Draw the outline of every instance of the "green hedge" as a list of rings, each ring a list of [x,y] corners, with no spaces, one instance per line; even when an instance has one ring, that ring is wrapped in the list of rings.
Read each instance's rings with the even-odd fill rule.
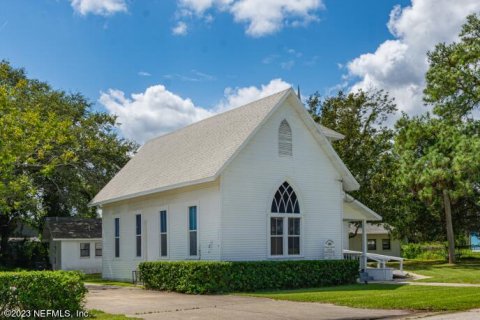
[[[359,265],[357,260],[299,260],[297,261],[273,261],[239,262],[182,261],[174,262],[168,261],[146,262],[141,263],[139,267],[141,279],[147,289],[163,290],[187,293],[197,293],[201,294],[236,291],[253,291],[265,289],[287,289],[328,286],[354,283],[358,276]]]
[[[56,271],[24,271],[20,272],[0,272],[0,316],[6,310],[29,310],[32,312],[35,310],[57,310],[70,311],[72,314],[77,311],[83,310],[83,301],[87,291],[83,283],[83,274],[78,272]]]
[[[438,242],[432,242],[430,243],[411,243],[402,245],[402,257],[409,259],[432,260],[441,260],[447,258],[447,249],[446,244]]]

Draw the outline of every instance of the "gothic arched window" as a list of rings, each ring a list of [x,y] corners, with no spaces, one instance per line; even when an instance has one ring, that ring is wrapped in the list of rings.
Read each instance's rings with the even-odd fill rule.
[[[281,256],[300,255],[301,248],[300,244],[301,234],[301,224],[300,205],[297,196],[295,192],[288,182],[284,181],[277,190],[272,200],[270,214],[270,256]],[[287,247],[287,251],[283,249]]]

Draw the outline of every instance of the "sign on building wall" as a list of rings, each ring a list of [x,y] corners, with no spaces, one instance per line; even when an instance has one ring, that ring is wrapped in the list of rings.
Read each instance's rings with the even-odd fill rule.
[[[328,260],[331,259],[336,259],[335,245],[334,241],[329,239],[330,240],[326,240],[324,246],[324,259]]]

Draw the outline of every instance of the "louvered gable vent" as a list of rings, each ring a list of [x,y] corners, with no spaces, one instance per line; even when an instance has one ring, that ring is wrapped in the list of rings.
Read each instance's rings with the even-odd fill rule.
[[[278,137],[279,145],[279,156],[284,157],[292,156],[293,152],[292,151],[292,133],[291,128],[287,121],[284,119],[281,123],[279,129]]]

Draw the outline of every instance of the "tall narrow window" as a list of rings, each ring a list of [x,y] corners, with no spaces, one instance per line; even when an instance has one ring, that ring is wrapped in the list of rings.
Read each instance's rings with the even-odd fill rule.
[[[279,128],[278,135],[278,148],[279,156],[284,157],[292,156],[293,152],[292,143],[292,131],[290,126],[288,122],[284,119],[281,123]]]
[[[101,257],[102,255],[102,242],[95,242],[95,256],[97,257]]]
[[[167,212],[166,210],[162,210],[161,212],[160,210],[160,256],[165,258],[168,254],[167,247]]]
[[[196,256],[198,255],[197,232],[197,208],[196,206],[192,206],[190,207],[189,208],[189,255],[192,256]]]
[[[85,257],[83,258],[90,257],[90,243],[80,243],[80,257]]]
[[[288,254],[291,255],[296,255],[300,254],[300,218],[288,218]]]
[[[284,182],[278,189],[272,200],[270,219],[270,256],[280,256],[301,255],[301,222],[300,207],[297,196],[295,192],[288,182]]]
[[[137,257],[141,257],[142,255],[142,229],[141,222],[142,222],[140,213],[139,215],[138,213],[136,216],[136,255]]]
[[[114,237],[115,243],[115,257],[120,257],[120,218],[115,218],[115,239]]]
[[[283,218],[279,218],[273,217],[271,219],[271,255],[283,255]]]

